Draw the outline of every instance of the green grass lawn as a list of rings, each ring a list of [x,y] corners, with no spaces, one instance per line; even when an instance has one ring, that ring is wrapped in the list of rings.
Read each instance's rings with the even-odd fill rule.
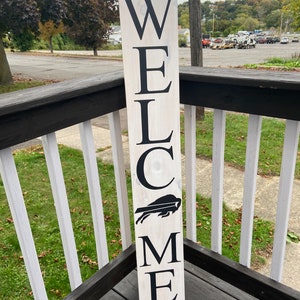
[[[282,157],[283,146],[285,127],[285,122],[274,118],[269,118],[263,118],[261,136],[258,171],[260,175],[270,176],[279,175]],[[226,119],[225,159],[226,163],[243,170],[245,164],[246,150],[248,123],[248,116],[243,114],[228,113]],[[205,119],[197,122],[196,143],[196,150],[197,156],[207,159],[212,159],[213,117],[213,113],[209,111],[205,113]],[[300,162],[298,158],[295,173],[296,178],[300,178]],[[184,140],[182,135],[182,148],[184,151]]]
[[[51,299],[59,299],[69,293],[69,287],[66,269],[53,200],[51,194],[48,176],[43,152],[40,147],[26,151],[20,151],[15,154],[16,162],[34,237],[46,285]],[[97,269],[95,246],[87,188],[82,155],[81,152],[64,147],[60,147],[61,156],[73,225],[83,279],[90,277]],[[2,184],[1,182],[0,211],[0,257],[1,261],[0,268],[0,299],[23,299],[30,298],[30,290],[14,228],[13,222],[9,211]],[[109,248],[110,259],[116,257],[121,250],[121,241],[116,206],[116,193],[112,166],[100,162],[99,169],[103,182],[102,189],[103,201]]]
[[[40,86],[53,83],[58,82],[57,80],[34,80],[30,78],[26,78],[19,74],[17,74],[13,76],[13,84],[3,85],[0,84],[0,94],[12,92],[29,88]]]
[[[41,267],[50,299],[60,299],[69,293],[69,285],[53,200],[51,194],[43,150],[40,146],[18,151],[14,155],[32,228]],[[75,237],[83,280],[91,276],[97,269],[97,262],[90,207],[82,154],[80,151],[60,146],[61,159],[64,173]],[[0,194],[0,293],[1,299],[32,299],[31,291],[24,266],[18,242],[15,234],[13,221],[7,203],[2,183],[0,183]],[[113,166],[99,161],[99,168],[110,260],[115,257],[121,252],[121,243]],[[238,261],[240,226],[241,214],[240,210],[234,211],[224,207],[223,254]],[[273,234],[273,227],[271,223],[255,218],[255,227],[253,253],[253,265],[261,264],[261,253],[268,251],[271,246]],[[197,233],[199,242],[206,247],[210,247],[211,201],[199,196],[197,200]],[[130,177],[127,173],[129,195],[131,195]],[[130,198],[130,208],[132,217],[132,204]]]
[[[0,85],[0,94],[12,92],[16,91],[33,87],[40,86],[45,84],[45,82],[41,81],[22,81],[20,82],[15,82],[14,84],[8,85]]]
[[[295,53],[289,58],[276,57],[272,57],[268,59],[263,63],[257,64],[246,64],[245,67],[251,69],[255,69],[264,68],[273,70],[274,68],[278,70],[291,71],[300,68],[300,55],[299,53]]]

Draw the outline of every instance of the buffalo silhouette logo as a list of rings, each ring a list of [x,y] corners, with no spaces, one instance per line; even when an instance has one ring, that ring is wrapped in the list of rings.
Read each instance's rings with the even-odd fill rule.
[[[137,209],[136,209],[135,213],[138,214],[138,213],[142,213],[142,215],[137,219],[136,224],[141,223],[152,214],[158,213],[158,215],[162,218],[167,217],[171,214],[169,213],[175,213],[173,212],[177,211],[181,204],[181,198],[177,198],[173,195],[169,194],[159,198],[145,207],[141,207]]]

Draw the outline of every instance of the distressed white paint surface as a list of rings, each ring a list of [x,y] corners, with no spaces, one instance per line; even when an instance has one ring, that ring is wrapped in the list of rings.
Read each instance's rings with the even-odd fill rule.
[[[120,116],[119,111],[108,114],[109,120],[109,124],[111,137],[112,149],[114,165],[114,171],[115,175],[117,192],[118,202],[118,207],[120,222],[120,226],[122,242],[122,249],[124,250],[128,248],[132,243],[130,221],[129,209],[128,204],[128,194],[127,190],[125,169],[124,162],[124,155],[122,145],[123,145],[122,141],[121,130]]]
[[[38,259],[32,234],[30,225],[24,200],[16,168],[11,150],[8,148],[0,151],[0,168],[2,180],[4,185],[11,213],[13,218],[14,224],[22,252],[23,257],[33,294],[35,299],[39,299],[44,300],[48,299],[46,292]]]
[[[244,193],[243,197],[242,218],[241,232],[240,253],[240,263],[250,268],[251,259],[252,239],[253,225],[254,209],[256,186],[256,182],[258,163],[260,141],[261,131],[262,117],[255,115],[249,115],[248,136],[247,140],[246,161],[244,183]]]
[[[272,262],[270,276],[273,280],[281,281],[282,275],[285,252],[286,242],[291,201],[293,182],[298,148],[300,125],[299,121],[286,120],[286,126],[284,144],[280,177],[278,200],[277,208],[276,225],[275,229]]]
[[[70,213],[64,180],[60,158],[55,133],[51,133],[42,137],[43,146],[52,190],[55,206],[58,221],[65,255],[67,267],[71,288],[72,290],[79,286],[82,282],[77,253]]]
[[[152,1],[148,0],[126,0],[120,2],[120,10],[122,33],[122,42],[126,92],[131,166],[135,220],[135,226],[139,290],[140,299],[184,299],[184,276],[182,235],[181,182],[180,126],[179,119],[179,85],[177,19],[177,1],[171,0]]]
[[[196,217],[196,106],[185,105],[184,108],[185,143],[185,162],[186,184],[186,234],[187,238],[193,240],[191,241],[197,242],[197,238],[196,225],[197,222]]]
[[[226,112],[222,110],[214,109],[214,118],[213,141],[213,154],[212,177],[212,222],[211,245],[211,249],[216,252],[220,254],[222,253],[222,234],[223,194],[224,172],[224,161],[225,139]]]
[[[109,262],[107,245],[105,225],[100,184],[100,182],[96,157],[96,153],[92,129],[91,122],[87,121],[79,124],[80,134],[84,159],[86,173],[88,185],[91,207],[93,221],[94,231],[97,253],[98,264],[99,268],[100,268]]]

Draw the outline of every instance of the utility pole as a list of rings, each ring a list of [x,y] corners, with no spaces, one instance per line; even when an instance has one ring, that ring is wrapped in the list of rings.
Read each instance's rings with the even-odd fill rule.
[[[189,0],[189,11],[190,33],[191,55],[191,65],[194,66],[198,66],[202,67],[203,65],[202,43],[202,39],[201,18],[201,13],[200,0]]]
[[[199,106],[185,105],[184,107],[185,127],[185,131],[189,131],[193,134],[187,135],[185,141],[185,155],[190,158],[185,164],[186,186],[186,214],[189,220],[191,220],[187,225],[186,230],[187,238],[193,241],[197,242],[196,225],[196,204],[194,199],[196,199],[196,160],[195,162],[196,154],[196,120],[200,120],[204,118],[204,108]],[[190,34],[191,64],[191,66],[199,67],[203,67],[202,42],[201,19],[200,0],[189,0],[189,12]]]
[[[190,38],[191,60],[191,66],[196,66],[203,67],[203,54],[202,39],[201,16],[201,4],[200,0],[189,0],[189,12],[190,34]],[[196,112],[196,116],[197,120],[204,118],[204,107],[197,107]]]

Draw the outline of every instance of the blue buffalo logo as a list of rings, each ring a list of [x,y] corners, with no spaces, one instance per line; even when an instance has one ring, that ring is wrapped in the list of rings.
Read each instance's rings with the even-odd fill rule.
[[[137,209],[136,209],[135,213],[138,214],[138,213],[142,213],[142,215],[137,219],[136,224],[141,223],[152,214],[156,214],[157,213],[161,218],[168,217],[171,213],[175,213],[179,208],[181,204],[181,198],[177,198],[173,195],[169,194],[159,198],[145,207],[141,207]]]

